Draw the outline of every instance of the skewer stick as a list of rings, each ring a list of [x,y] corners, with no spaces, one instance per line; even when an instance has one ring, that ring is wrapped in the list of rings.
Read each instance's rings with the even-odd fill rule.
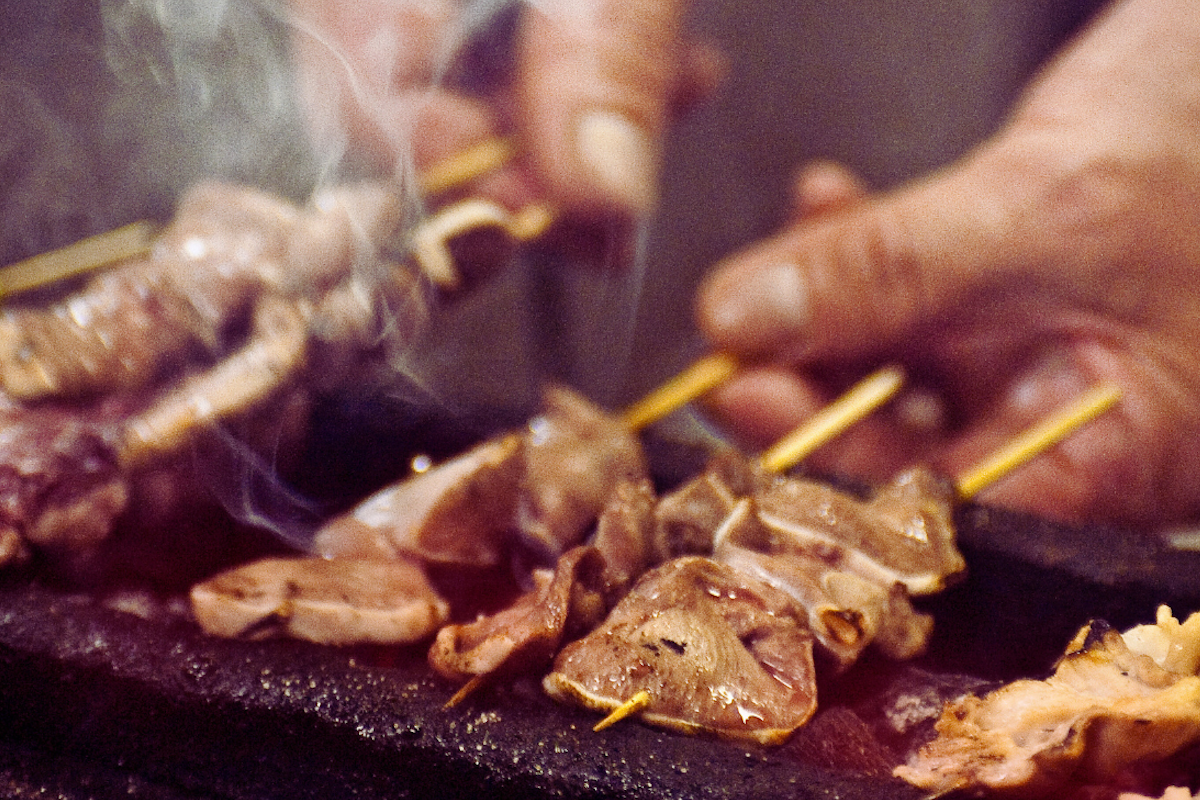
[[[640,690],[629,699],[617,707],[593,727],[593,732],[599,732],[631,715],[639,712],[646,708],[652,700],[649,692],[645,690]]]
[[[1071,432],[1100,415],[1117,403],[1121,395],[1120,389],[1112,385],[1105,385],[1090,390],[1075,402],[1034,426],[960,477],[956,483],[959,497],[965,500],[973,497],[984,488],[1067,436]]]
[[[475,675],[471,678],[456,691],[454,695],[443,705],[443,709],[449,709],[458,705],[469,696],[482,686],[486,679],[486,674],[483,673]]]
[[[547,204],[534,203],[516,212],[510,212],[494,202],[478,198],[470,198],[444,207],[421,223],[412,234],[411,245],[413,257],[424,274],[438,286],[444,289],[455,289],[461,284],[461,277],[448,243],[453,239],[468,232],[490,227],[501,229],[518,242],[527,242],[539,236],[552,224],[554,217],[553,209]]]
[[[515,145],[510,139],[496,138],[489,138],[450,157],[424,170],[419,179],[421,190],[424,195],[435,195],[449,190],[498,168],[511,160],[515,152]]]
[[[148,252],[155,226],[146,221],[139,221],[15,263],[0,270],[0,299],[18,293],[90,271]],[[422,193],[429,195],[442,193],[494,170],[511,160],[515,151],[515,144],[509,139],[490,138],[426,169],[419,178]],[[538,207],[515,214],[507,228],[520,242],[534,238],[548,227],[550,217],[544,209]]]
[[[660,419],[729,379],[737,369],[737,363],[730,355],[717,353],[701,358],[623,412],[622,419],[629,428],[637,430]]]
[[[832,403],[824,408],[800,427],[768,449],[759,459],[760,466],[767,472],[782,472],[795,465],[817,448],[865,416],[894,395],[903,383],[904,373],[899,367],[891,366],[879,370],[861,381]]]
[[[154,226],[150,222],[142,221],[133,223],[15,263],[0,270],[0,299],[19,292],[45,285],[145,253],[149,250]]]

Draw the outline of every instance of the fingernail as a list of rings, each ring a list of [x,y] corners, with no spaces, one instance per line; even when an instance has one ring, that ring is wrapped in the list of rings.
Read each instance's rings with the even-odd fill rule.
[[[779,263],[728,272],[712,288],[707,297],[707,315],[710,328],[723,340],[745,347],[765,346],[799,338],[805,333],[810,317],[809,295],[800,270],[795,264]]]
[[[657,160],[655,147],[645,131],[622,114],[605,110],[593,110],[582,115],[577,123],[576,136],[577,151],[583,163],[589,167],[600,184],[620,202],[636,212],[642,213],[650,211],[657,202]]]

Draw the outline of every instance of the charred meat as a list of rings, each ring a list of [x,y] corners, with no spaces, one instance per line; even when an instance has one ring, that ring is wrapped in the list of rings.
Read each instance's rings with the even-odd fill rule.
[[[1111,783],[1120,775],[1127,781],[1136,767],[1167,759],[1200,740],[1200,613],[1181,624],[1163,607],[1155,625],[1138,627],[1123,635],[1100,621],[1085,626],[1076,636],[1047,680],[1020,680],[980,697],[972,695],[947,706],[937,724],[938,736],[895,772],[897,776],[919,787],[939,793],[957,789],[997,791],[1011,796],[1038,797],[1091,785]]]

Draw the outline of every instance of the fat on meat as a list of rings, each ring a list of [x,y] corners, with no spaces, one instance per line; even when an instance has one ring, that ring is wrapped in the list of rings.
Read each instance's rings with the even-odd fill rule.
[[[761,519],[775,530],[786,530],[789,540],[807,542],[810,549],[838,569],[858,574],[886,586],[899,581],[913,597],[940,592],[966,569],[965,561],[956,546],[956,533],[952,517],[954,496],[952,487],[925,468],[903,471],[864,502],[827,484],[814,481],[780,478],[761,489],[755,495]]]
[[[982,696],[971,695],[947,705],[937,723],[937,737],[894,771],[897,776],[921,788],[940,793],[954,790],[991,791],[1014,797],[1040,797],[1084,786],[1107,784],[1134,766],[1166,760],[1200,741],[1200,683],[1196,655],[1200,648],[1200,612],[1181,624],[1165,606],[1153,626],[1140,626],[1123,635],[1103,622],[1091,622],[1075,636],[1050,677],[1044,680],[1019,680]]]
[[[812,637],[805,623],[805,612],[790,596],[710,559],[695,556],[676,559],[647,572],[594,631],[562,648],[542,686],[555,699],[609,712],[643,690],[652,698],[641,716],[647,723],[687,733],[715,735],[727,739],[778,745],[814,714],[817,702]]]
[[[362,555],[385,557],[390,553],[406,553],[431,562],[477,567],[497,565],[518,542],[549,564],[567,550],[582,541],[619,483],[647,481],[648,472],[639,440],[619,420],[565,387],[549,386],[544,393],[544,409],[524,430],[509,432],[482,443],[463,454],[428,471],[389,485],[323,526],[314,539],[315,551],[325,556]]]
[[[717,531],[712,557],[791,595],[806,609],[808,623],[820,650],[838,671],[853,665],[870,644],[892,659],[912,659],[924,651],[933,629],[933,617],[915,610],[902,583],[883,583],[831,564],[825,547],[815,552],[808,539],[791,537],[788,529],[779,530],[762,518],[754,498],[743,498]]]

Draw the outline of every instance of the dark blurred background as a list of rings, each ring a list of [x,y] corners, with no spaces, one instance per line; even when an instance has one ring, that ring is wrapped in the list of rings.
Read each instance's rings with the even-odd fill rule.
[[[696,33],[722,45],[731,60],[728,80],[712,100],[688,113],[668,142],[662,211],[638,233],[638,257],[631,269],[598,271],[580,266],[573,256],[535,248],[483,292],[443,314],[432,338],[412,356],[425,392],[466,405],[522,405],[546,377],[565,380],[606,405],[625,403],[688,362],[699,349],[692,327],[691,293],[708,267],[725,254],[774,230],[785,214],[790,176],[796,165],[815,157],[839,159],[862,173],[874,188],[889,187],[951,161],[994,130],[1033,70],[1101,4],[1095,0],[875,0],[839,4],[804,0],[698,0],[692,20]],[[7,263],[141,217],[166,218],[176,195],[199,177],[214,175],[259,184],[299,199],[329,170],[309,149],[292,101],[281,12],[264,0],[45,0],[0,0],[0,247],[0,263]]]

